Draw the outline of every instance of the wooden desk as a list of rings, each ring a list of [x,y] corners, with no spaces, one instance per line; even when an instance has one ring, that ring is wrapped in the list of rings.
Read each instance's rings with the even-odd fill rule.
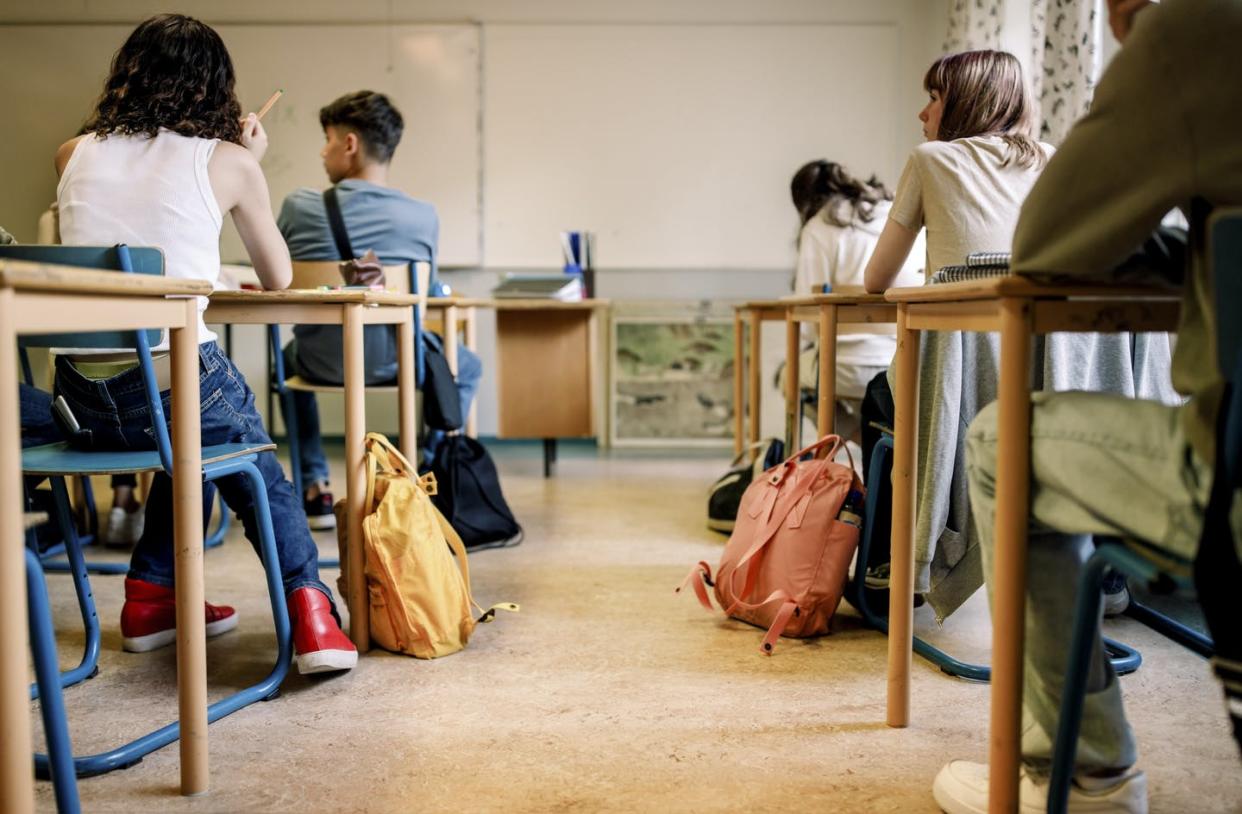
[[[920,330],[999,331],[1001,344],[994,564],[992,617],[993,631],[989,757],[989,809],[993,812],[1017,811],[1022,695],[1030,460],[1030,352],[1032,335],[1057,332],[1175,331],[1181,295],[1166,289],[1092,285],[1041,285],[1016,276],[888,291],[885,299],[897,304],[897,335],[892,540],[888,653],[888,725],[902,727],[909,724],[909,689],[912,641],[913,547]]]
[[[172,417],[174,528],[181,794],[196,795],[208,790],[208,747],[203,565],[201,453],[196,300],[190,295],[205,295],[211,290],[208,282],[0,260],[0,383],[0,496],[0,626],[0,731],[6,734],[0,765],[0,808],[9,813],[34,811],[31,732],[27,668],[28,639],[23,549],[22,491],[19,404],[13,383],[20,380],[15,347],[18,335],[147,328],[169,328],[172,374]],[[167,295],[190,298],[168,300]]]
[[[606,346],[601,325],[610,302],[596,299],[568,303],[545,299],[493,299],[473,301],[476,306],[495,309],[497,325],[497,364],[500,438],[539,438],[544,440],[545,476],[550,475],[555,458],[555,444],[557,438],[607,438],[603,386],[605,366],[598,361]]]
[[[423,325],[424,330],[436,332],[443,336],[446,359],[455,376],[458,370],[458,329],[464,331],[464,346],[477,354],[477,309],[481,306],[488,307],[491,301],[452,296],[448,297],[434,297],[426,299],[426,310],[440,312],[437,316],[428,318]],[[477,417],[478,399],[474,398],[467,417],[464,429],[466,436],[477,437]],[[454,326],[450,331],[446,326]]]
[[[835,430],[836,374],[837,364],[836,349],[838,333],[867,332],[868,327],[895,323],[897,307],[882,296],[860,293],[837,293],[785,298],[786,342],[786,448],[792,454],[801,416],[800,391],[800,322],[811,322],[817,325],[818,342],[817,429],[820,438]]]
[[[280,291],[221,291],[212,293],[204,319],[210,323],[233,324],[329,324],[342,326],[344,363],[346,492],[349,590],[346,600],[350,613],[350,636],[360,653],[369,650],[369,602],[366,588],[362,528],[365,494],[365,367],[363,353],[363,325],[397,324],[399,417],[402,452],[412,461],[417,460],[415,409],[413,306],[421,304],[422,296],[370,290],[284,290]]]

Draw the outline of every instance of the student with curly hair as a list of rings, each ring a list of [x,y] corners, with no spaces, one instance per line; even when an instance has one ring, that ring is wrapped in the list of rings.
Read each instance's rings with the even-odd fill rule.
[[[265,289],[286,288],[292,276],[289,254],[271,213],[269,191],[259,163],[268,146],[267,136],[254,113],[243,117],[235,93],[233,64],[223,41],[211,27],[183,15],[165,14],[141,22],[118,51],[86,133],[63,144],[56,154],[61,235],[65,245],[153,245],[163,249],[167,277],[217,281],[220,273],[219,239],[224,213],[230,214]],[[330,590],[319,578],[316,547],[310,537],[300,503],[273,452],[259,455],[258,464],[266,483],[282,579],[287,594],[299,670],[304,673],[349,669],[356,663],[356,650],[340,629]],[[151,448],[150,421],[134,355],[73,353],[57,359],[56,386],[97,446],[116,449]],[[148,502],[145,528],[132,556],[121,623],[123,646],[128,651],[147,651],[175,641],[171,482],[161,473],[156,476]],[[198,326],[203,443],[270,444],[250,388],[201,319],[207,300],[200,297]],[[228,506],[238,514],[253,545],[259,542],[251,495],[242,476],[216,480]],[[237,614],[233,607],[206,605],[207,635],[217,635],[237,626]]]

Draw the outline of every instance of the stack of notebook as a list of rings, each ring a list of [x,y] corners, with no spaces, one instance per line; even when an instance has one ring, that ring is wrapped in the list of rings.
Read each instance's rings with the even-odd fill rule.
[[[530,275],[506,274],[502,282],[491,291],[495,298],[526,298],[551,299],[566,302],[577,302],[583,299],[582,276],[561,274],[547,275]]]
[[[986,252],[974,252],[967,256],[965,265],[952,265],[943,267],[932,276],[930,283],[946,283],[1009,275],[1010,252],[988,251]]]

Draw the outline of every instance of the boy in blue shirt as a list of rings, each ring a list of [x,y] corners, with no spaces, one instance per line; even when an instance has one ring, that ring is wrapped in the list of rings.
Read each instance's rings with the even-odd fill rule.
[[[365,90],[344,95],[319,111],[326,142],[321,154],[326,173],[335,188],[348,239],[355,255],[372,250],[384,265],[431,262],[430,296],[442,291],[435,274],[439,222],[434,206],[388,186],[390,163],[403,131],[403,118],[385,95]],[[327,492],[329,472],[321,441],[315,394],[296,390],[293,395],[300,448],[304,506],[311,529],[327,529],[335,526],[331,493]],[[277,223],[294,260],[336,260],[341,259],[331,229],[321,191],[301,187],[284,200]],[[294,340],[285,348],[286,373],[324,384],[343,383],[342,342],[340,326],[295,325]],[[366,326],[363,333],[367,385],[392,382],[397,374],[396,326]],[[482,373],[479,358],[467,348],[459,348],[456,379],[463,412],[468,411]],[[432,456],[444,433],[428,433],[424,454]]]

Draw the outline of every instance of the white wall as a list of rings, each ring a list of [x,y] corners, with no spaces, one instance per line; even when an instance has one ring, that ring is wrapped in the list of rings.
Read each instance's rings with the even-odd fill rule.
[[[923,104],[920,78],[942,43],[948,0],[635,0],[627,3],[565,0],[362,0],[349,4],[326,0],[275,0],[259,3],[236,0],[185,0],[175,8],[263,43],[265,30],[292,25],[475,23],[481,28],[483,84],[477,125],[485,148],[479,169],[462,171],[461,183],[481,196],[484,269],[445,272],[447,281],[466,294],[486,294],[504,265],[551,267],[558,262],[554,231],[547,238],[547,255],[534,251],[531,231],[517,241],[506,225],[516,218],[524,230],[587,226],[600,232],[600,295],[617,298],[752,298],[787,292],[797,223],[789,206],[787,226],[779,221],[789,177],[800,161],[821,156],[849,161],[858,171],[880,171],[891,182],[920,135],[916,114]],[[698,225],[685,241],[709,246],[697,257],[671,249],[608,256],[608,211],[593,212],[590,224],[574,217],[592,206],[589,195],[568,208],[533,179],[555,176],[560,169],[555,153],[536,149],[531,118],[540,110],[533,102],[524,117],[523,85],[489,72],[489,42],[511,67],[537,82],[549,78],[515,36],[553,27],[593,32],[612,45],[636,38],[666,43],[656,55],[662,70],[700,76],[694,87],[703,88],[705,70],[722,65],[721,48],[710,45],[713,36],[770,49],[775,34],[805,28],[827,48],[851,41],[845,67],[826,72],[818,85],[769,88],[783,125],[779,131],[749,130],[742,139],[729,142],[727,154],[752,191],[770,175],[759,238],[750,239],[747,257],[721,263],[720,233]],[[21,222],[3,223],[21,239],[33,239],[34,215],[55,195],[49,160],[59,138],[71,136],[93,94],[71,99],[56,95],[65,75],[34,76],[15,70],[0,75],[0,98],[12,101],[33,83],[43,89],[48,101],[33,113],[51,136],[33,145],[11,127],[4,128],[2,154],[22,157],[5,165],[6,194],[0,197],[0,214],[22,211]],[[36,24],[63,27],[66,32],[110,24],[128,26],[166,6],[144,0],[8,0],[0,8],[0,34]],[[678,149],[665,151],[662,139],[614,136],[599,140],[611,151],[592,160],[651,168],[652,177],[679,177],[677,163],[693,159],[696,139],[707,147],[723,134],[700,130],[683,109],[666,104],[659,120],[647,120],[651,129],[668,133]],[[627,220],[629,230],[649,237],[662,211],[686,212],[702,191],[693,188],[700,175],[682,181],[689,189],[653,187],[646,196],[648,220]],[[612,71],[595,94],[621,112],[626,104],[640,105],[652,87],[642,71]],[[495,432],[494,389],[489,358],[490,327],[484,324],[480,338],[488,371],[480,398],[481,432]],[[239,357],[247,376],[257,382],[262,368],[256,336],[239,329]],[[105,67],[66,52],[63,70],[103,74]],[[395,429],[395,416],[377,398],[371,421],[377,429]],[[324,403],[325,431],[339,428],[339,405]],[[720,106],[702,105],[711,114],[699,121],[719,127]],[[814,54],[812,66],[833,66],[840,55]],[[788,118],[795,103],[809,110],[805,122]],[[325,64],[349,58],[344,52],[324,55]],[[601,81],[606,63],[596,61],[592,76]],[[515,169],[522,169],[522,185],[513,183]],[[635,239],[626,246],[649,245],[652,241]],[[493,231],[498,242],[495,254],[489,247]],[[690,47],[678,51],[679,37]]]

